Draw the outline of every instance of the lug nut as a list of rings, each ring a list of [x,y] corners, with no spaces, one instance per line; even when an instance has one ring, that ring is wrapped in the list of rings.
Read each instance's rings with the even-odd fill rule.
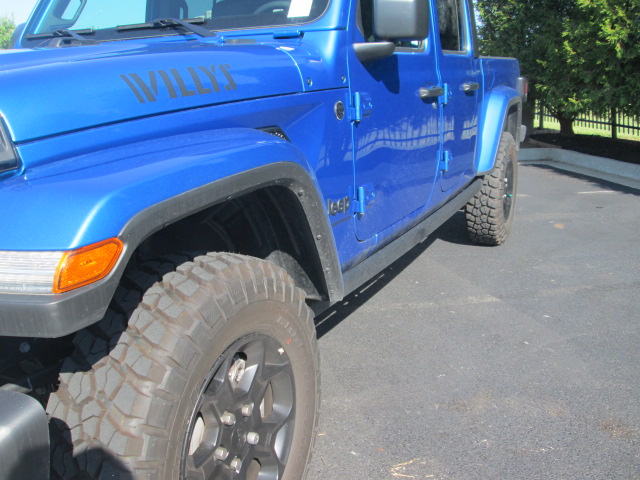
[[[229,453],[229,452],[226,448],[222,447],[218,447],[215,451],[214,453],[214,457],[218,460],[223,461],[228,457]]]
[[[258,444],[259,440],[259,434],[255,432],[249,432],[247,435],[246,439],[249,444],[254,446]]]
[[[234,414],[229,412],[224,412],[222,416],[221,415],[221,420],[224,425],[231,426],[235,425],[236,421],[236,418]]]
[[[253,409],[253,404],[245,404],[244,406],[243,404],[241,411],[243,416],[248,417],[252,415]]]
[[[240,458],[236,457],[231,461],[230,466],[230,468],[237,474],[239,474],[241,470],[242,466],[242,462]]]

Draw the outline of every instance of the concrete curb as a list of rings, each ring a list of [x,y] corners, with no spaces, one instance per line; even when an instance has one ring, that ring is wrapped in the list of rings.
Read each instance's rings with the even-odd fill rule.
[[[524,148],[519,150],[519,163],[540,163],[547,162],[556,163],[558,167],[580,172],[581,173],[595,175],[601,177],[606,176],[608,180],[616,181],[625,184],[629,184],[626,180],[630,181],[632,186],[637,187],[640,183],[640,165],[632,164],[602,157],[594,156],[557,148]]]

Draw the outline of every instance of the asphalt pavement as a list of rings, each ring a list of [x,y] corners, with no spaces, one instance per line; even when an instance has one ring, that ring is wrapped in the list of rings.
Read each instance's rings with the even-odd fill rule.
[[[321,416],[309,480],[372,480],[385,479],[494,480],[640,480],[640,190],[544,165],[521,165],[514,228],[505,246],[481,247],[468,243],[462,213],[458,213],[430,238],[318,320],[322,383]]]

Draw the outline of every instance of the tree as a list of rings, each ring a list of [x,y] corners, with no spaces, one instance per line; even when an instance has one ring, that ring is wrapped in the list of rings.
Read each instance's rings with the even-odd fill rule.
[[[12,34],[15,29],[15,25],[12,19],[5,17],[0,17],[0,49],[6,49],[10,47],[10,42]]]
[[[576,53],[571,59],[570,66],[584,72],[586,83],[592,86],[589,108],[596,113],[606,115],[612,108],[629,116],[640,117],[640,103],[637,96],[640,91],[640,2],[636,0],[577,0],[579,13],[576,23],[572,26],[571,47]]]
[[[532,98],[539,100],[560,123],[562,134],[573,135],[572,121],[580,114],[588,110],[604,113],[615,107],[635,116],[640,108],[637,101],[631,98],[640,90],[640,57],[639,36],[640,26],[639,1],[632,0],[478,0],[483,53],[516,57],[520,59],[523,73],[530,79]]]

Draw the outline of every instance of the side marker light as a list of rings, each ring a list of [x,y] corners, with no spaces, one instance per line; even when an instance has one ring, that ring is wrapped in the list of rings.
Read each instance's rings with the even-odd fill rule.
[[[115,265],[123,249],[123,244],[117,237],[101,242],[64,253],[56,271],[53,288],[53,293],[63,293],[96,282],[107,276]]]

